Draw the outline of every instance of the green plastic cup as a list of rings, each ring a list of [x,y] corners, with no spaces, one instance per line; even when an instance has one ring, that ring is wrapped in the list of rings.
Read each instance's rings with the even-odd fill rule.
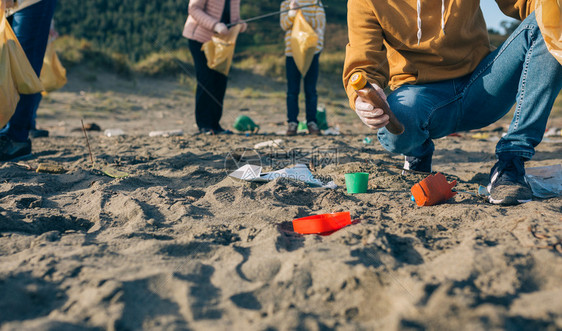
[[[255,122],[249,117],[245,115],[241,115],[236,118],[236,119],[233,126],[235,129],[241,132],[251,131],[252,132],[257,132],[259,129],[259,125],[255,124]]]
[[[345,180],[348,194],[366,193],[368,189],[368,181],[369,173],[358,172],[360,173],[353,173],[345,174]]]

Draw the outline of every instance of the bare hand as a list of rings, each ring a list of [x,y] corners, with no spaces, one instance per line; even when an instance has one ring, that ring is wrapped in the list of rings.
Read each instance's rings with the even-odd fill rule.
[[[290,5],[290,9],[294,9],[298,7],[299,5],[298,0],[291,0]]]
[[[220,35],[224,35],[228,33],[229,30],[228,30],[227,26],[223,23],[217,23],[214,28],[214,31]]]
[[[355,110],[360,119],[371,129],[379,129],[389,124],[389,116],[385,114],[382,108],[381,109],[382,105],[374,105],[369,101],[364,99],[360,96],[358,96],[355,102]],[[386,96],[383,91],[378,85],[372,84],[375,89],[382,99],[386,102]]]

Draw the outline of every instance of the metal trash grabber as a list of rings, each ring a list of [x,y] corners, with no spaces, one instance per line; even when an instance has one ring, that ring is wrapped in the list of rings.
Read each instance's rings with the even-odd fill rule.
[[[243,20],[236,23],[232,23],[225,25],[229,28],[232,26],[243,23],[246,23],[258,20],[272,16],[273,16],[287,12],[291,10],[295,10],[309,7],[318,6],[326,8],[327,7],[320,4],[320,0],[317,0],[317,2],[313,4],[306,5],[287,10],[282,10],[262,15]]]

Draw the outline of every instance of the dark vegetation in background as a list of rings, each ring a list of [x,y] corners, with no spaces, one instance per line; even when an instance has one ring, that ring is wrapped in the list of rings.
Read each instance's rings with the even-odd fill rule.
[[[70,35],[76,38],[88,40],[96,47],[108,52],[124,54],[132,61],[138,61],[155,52],[163,52],[187,47],[187,42],[181,35],[188,11],[188,0],[163,0],[159,1],[131,0],[112,1],[108,0],[65,0],[59,2],[55,17],[57,29],[61,35]],[[248,33],[241,34],[238,43],[239,50],[243,52],[251,50],[258,53],[275,52],[282,54],[282,32],[279,26],[279,16],[274,16],[249,24]],[[326,9],[330,22],[329,30],[333,36],[345,36],[346,12],[346,2],[339,0],[325,0]],[[241,8],[241,18],[248,18],[279,10],[280,1],[261,0],[259,1],[243,1]],[[334,48],[344,46],[332,44]]]
[[[187,47],[187,41],[181,35],[188,11],[188,0],[163,0],[157,1],[135,0],[122,0],[118,1],[106,0],[65,0],[59,2],[55,18],[58,30],[61,35],[68,35],[89,41],[93,47],[112,54],[122,54],[131,61],[136,62],[145,58],[152,53],[162,53]],[[262,20],[250,23],[248,32],[240,35],[237,46],[237,55],[283,54],[283,33],[279,26],[279,16],[276,15]],[[324,0],[328,22],[326,46],[326,52],[343,51],[347,40],[346,21],[347,1],[337,0]],[[242,1],[241,10],[241,18],[248,18],[279,10],[280,0],[255,0],[253,1]],[[491,39],[495,45],[505,39],[496,31],[490,31],[493,35]],[[509,31],[513,26],[506,22],[505,28]]]

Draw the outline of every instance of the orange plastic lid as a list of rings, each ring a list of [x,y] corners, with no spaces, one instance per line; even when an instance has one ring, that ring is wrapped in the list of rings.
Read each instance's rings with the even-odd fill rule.
[[[356,90],[359,90],[364,88],[367,84],[367,80],[365,76],[361,73],[359,72],[352,75],[349,82],[352,87]]]
[[[295,232],[302,234],[318,234],[335,231],[351,224],[351,219],[350,212],[338,212],[340,213],[324,214],[311,216],[293,220],[293,228]]]

